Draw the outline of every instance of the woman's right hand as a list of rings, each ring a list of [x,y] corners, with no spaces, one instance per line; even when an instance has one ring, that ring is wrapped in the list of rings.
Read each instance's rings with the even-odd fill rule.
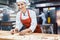
[[[18,29],[12,29],[11,31],[11,35],[12,34],[18,33]]]

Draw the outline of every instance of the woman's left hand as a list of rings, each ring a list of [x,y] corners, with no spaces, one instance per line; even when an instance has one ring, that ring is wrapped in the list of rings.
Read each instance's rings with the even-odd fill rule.
[[[21,30],[23,31],[19,32],[19,35],[23,35],[32,33],[33,32],[29,29],[24,29],[26,30]]]

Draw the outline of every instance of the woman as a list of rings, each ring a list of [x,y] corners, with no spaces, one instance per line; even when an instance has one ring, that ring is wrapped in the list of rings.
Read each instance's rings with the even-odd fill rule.
[[[37,31],[40,32],[40,31],[38,31],[38,30],[41,30],[38,28],[38,30],[36,30],[36,26],[37,26],[36,13],[33,11],[26,8],[28,7],[28,5],[30,5],[29,1],[28,0],[17,0],[17,4],[20,11],[20,12],[18,12],[16,17],[16,28],[15,29],[11,30],[11,33],[17,33],[19,31],[20,31],[19,34],[23,34],[23,35],[27,33],[31,33],[31,32],[37,32]],[[36,31],[35,30],[36,30]]]

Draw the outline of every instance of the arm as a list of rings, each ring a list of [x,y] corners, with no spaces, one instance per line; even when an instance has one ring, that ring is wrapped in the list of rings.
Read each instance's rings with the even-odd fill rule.
[[[17,13],[16,20],[16,25],[15,29],[18,29],[19,32],[22,27],[23,26],[20,20],[20,13],[21,12]]]
[[[33,10],[30,14],[31,20],[31,25],[29,29],[30,29],[33,33],[36,28],[37,24],[36,14]]]
[[[15,34],[15,33],[19,32],[23,25],[22,24],[20,20],[20,16],[19,13],[17,13],[16,18],[16,25],[15,29],[13,29],[11,30],[11,34]]]
[[[39,15],[37,16],[40,17],[43,15],[41,14]]]

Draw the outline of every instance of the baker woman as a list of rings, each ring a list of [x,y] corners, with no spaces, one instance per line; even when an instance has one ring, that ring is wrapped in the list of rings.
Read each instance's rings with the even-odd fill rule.
[[[16,25],[15,29],[11,30],[11,33],[15,33],[19,32],[19,34],[23,34],[23,35],[27,33],[36,32],[41,32],[39,27],[36,27],[37,25],[36,13],[33,11],[29,9],[28,8],[28,7],[30,4],[28,0],[17,0],[17,4],[20,11],[17,13],[16,20]],[[38,29],[37,30],[37,28],[38,28]]]

